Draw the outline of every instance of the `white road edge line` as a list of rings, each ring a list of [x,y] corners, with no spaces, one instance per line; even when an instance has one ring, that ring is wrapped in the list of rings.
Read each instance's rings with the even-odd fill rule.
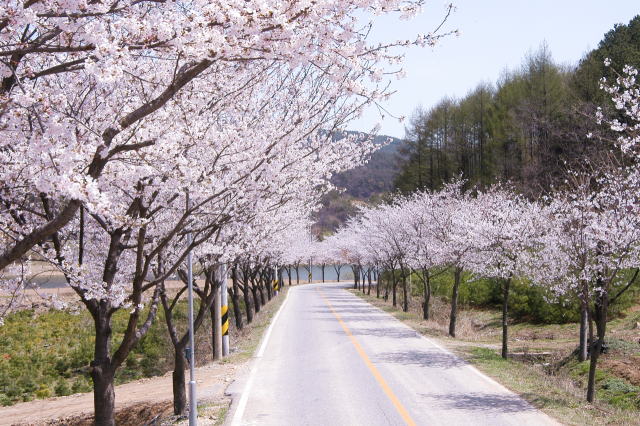
[[[257,355],[255,356],[256,360],[252,369],[249,377],[233,417],[232,426],[240,426],[248,400],[248,396],[253,384],[254,379],[256,375],[260,358],[263,356],[265,350],[274,326],[289,297],[289,295],[294,289],[290,289],[287,293],[287,296],[273,319],[268,329]]]

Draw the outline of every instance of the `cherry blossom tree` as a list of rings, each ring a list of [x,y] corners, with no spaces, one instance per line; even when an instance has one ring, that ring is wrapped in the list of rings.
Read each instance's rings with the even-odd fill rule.
[[[458,292],[463,271],[470,266],[474,253],[479,248],[471,230],[474,223],[478,222],[477,211],[469,193],[462,190],[463,181],[455,181],[444,186],[442,190],[435,194],[435,208],[428,211],[433,237],[438,243],[436,247],[440,252],[436,255],[454,271],[454,285],[452,289],[450,322],[449,327],[449,335],[455,338],[455,332],[457,313]]]
[[[511,282],[514,277],[523,277],[528,270],[530,254],[534,252],[538,239],[545,231],[545,213],[539,204],[528,201],[523,197],[500,185],[495,185],[485,192],[479,192],[474,200],[478,214],[478,221],[472,224],[477,247],[469,265],[475,276],[494,279],[503,293],[502,320],[502,357],[506,360],[508,352],[508,301]]]
[[[356,16],[363,11],[398,14],[406,20],[420,11],[421,1],[371,0],[352,5],[335,1],[319,4],[246,2],[241,5],[197,0],[189,2],[115,1],[108,4],[80,1],[38,0],[21,2],[12,0],[0,7],[0,228],[0,271],[4,273],[31,251],[60,269],[93,317],[96,331],[95,356],[91,366],[97,425],[113,425],[114,373],[154,321],[163,281],[180,267],[189,252],[219,237],[224,229],[235,223],[247,224],[294,201],[317,197],[317,187],[327,186],[326,177],[363,161],[372,145],[353,137],[333,142],[332,135],[369,105],[384,99],[390,94],[381,83],[383,60],[394,65],[401,57],[388,49],[394,46],[431,45],[440,37],[432,34],[379,46],[367,45],[368,25],[359,26]],[[119,309],[130,309],[128,325],[121,343],[111,351],[111,316]],[[147,317],[138,325],[148,290],[153,292]],[[187,232],[193,235],[192,243],[185,243]]]
[[[166,128],[153,120],[174,117],[177,96],[188,86],[216,88],[205,104],[210,108],[200,108],[199,121],[221,118],[228,103],[243,103],[242,94],[254,91],[254,82],[271,78],[271,67],[284,65],[300,77],[312,69],[326,77],[330,83],[318,85],[317,103],[339,104],[344,95],[358,97],[341,116],[342,120],[358,115],[364,106],[385,98],[389,93],[377,84],[384,72],[379,61],[394,63],[400,58],[387,50],[391,46],[433,45],[440,36],[431,34],[382,46],[369,46],[365,40],[369,25],[360,26],[354,12],[361,10],[383,13],[398,12],[404,20],[421,11],[421,1],[371,0],[356,4],[330,3],[245,3],[241,5],[195,0],[190,2],[116,1],[106,4],[83,1],[35,0],[31,1],[11,0],[0,8],[1,145],[3,156],[3,242],[0,271],[67,224],[83,204],[92,212],[105,211],[111,200],[97,188],[107,163],[126,154],[135,156],[165,151],[159,140]],[[368,75],[375,83],[367,86],[361,80]],[[41,194],[40,198],[20,198],[26,194]]]
[[[409,198],[402,198],[398,200],[398,208],[404,215],[404,222],[407,226],[400,228],[403,232],[401,237],[412,250],[409,252],[408,263],[412,269],[419,271],[417,275],[424,287],[423,318],[429,320],[429,309],[431,297],[431,279],[447,271],[442,255],[442,250],[439,249],[439,242],[435,237],[435,229],[430,218],[437,206],[437,198],[433,192],[427,191],[421,191],[414,194]],[[439,272],[434,272],[435,268],[439,268]]]

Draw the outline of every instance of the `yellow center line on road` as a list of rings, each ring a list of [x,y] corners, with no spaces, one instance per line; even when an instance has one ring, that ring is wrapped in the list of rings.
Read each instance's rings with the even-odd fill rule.
[[[408,426],[416,426],[415,422],[413,421],[408,413],[381,375],[371,361],[338,314],[327,299],[320,289],[319,287],[318,290],[334,314],[337,318],[354,345],[365,362],[374,375],[377,380]]]

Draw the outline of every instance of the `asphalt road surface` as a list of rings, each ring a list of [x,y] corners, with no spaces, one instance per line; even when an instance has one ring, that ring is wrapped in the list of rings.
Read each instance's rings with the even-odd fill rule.
[[[404,425],[559,425],[555,421],[532,407],[522,399],[483,375],[464,361],[401,323],[394,318],[344,290],[344,284],[314,284],[297,287],[291,290],[287,300],[267,333],[249,371],[228,389],[234,400],[226,422],[231,425],[351,426]]]

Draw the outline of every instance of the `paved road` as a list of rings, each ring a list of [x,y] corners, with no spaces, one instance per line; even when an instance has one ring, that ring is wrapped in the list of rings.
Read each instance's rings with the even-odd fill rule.
[[[233,395],[234,403],[227,419],[227,424],[238,425],[318,426],[325,425],[366,426],[389,425],[558,425],[555,421],[534,409],[523,400],[478,372],[460,359],[383,312],[344,290],[344,284],[313,284],[293,288],[268,337],[267,343],[254,361],[251,372],[232,385],[228,391]]]

